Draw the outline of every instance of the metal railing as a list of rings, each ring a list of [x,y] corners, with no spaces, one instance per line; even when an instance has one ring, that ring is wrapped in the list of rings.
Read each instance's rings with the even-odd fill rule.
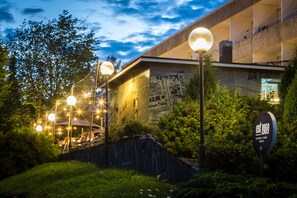
[[[283,17],[283,21],[284,21],[288,20],[297,16],[297,10],[295,10],[289,13]]]

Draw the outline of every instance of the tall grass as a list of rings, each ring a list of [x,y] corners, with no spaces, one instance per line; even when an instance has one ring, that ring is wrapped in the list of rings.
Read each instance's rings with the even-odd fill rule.
[[[89,164],[73,161],[71,162],[65,162],[49,163],[38,166],[23,173],[0,181],[0,197],[11,197],[15,196],[22,197],[96,197],[102,198],[107,197],[170,197],[174,186],[170,184],[161,181],[156,178],[145,176],[135,171],[115,169],[102,169],[97,167],[93,164]]]

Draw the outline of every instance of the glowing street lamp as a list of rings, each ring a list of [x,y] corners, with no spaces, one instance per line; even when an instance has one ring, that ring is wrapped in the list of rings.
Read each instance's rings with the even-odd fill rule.
[[[203,60],[203,54],[205,53],[212,47],[213,43],[213,36],[211,32],[207,29],[203,27],[198,27],[191,32],[188,38],[188,42],[190,46],[193,51],[199,54],[199,69],[200,77],[199,81],[200,103],[200,136],[199,157],[199,164],[200,168],[203,168],[205,159],[205,155],[204,134],[205,134],[204,127],[204,81]]]
[[[50,113],[48,116],[48,120],[52,122],[55,121],[56,117],[54,113]]]
[[[72,131],[72,123],[71,118],[72,120],[71,116],[73,111],[73,107],[76,103],[77,102],[76,98],[72,95],[69,96],[67,97],[66,102],[68,106],[69,104],[70,108],[69,116],[68,125],[68,136],[69,148],[69,152],[71,152],[71,148],[73,147],[71,147]],[[71,94],[73,94],[73,89],[73,88],[72,86],[71,92],[72,92]]]
[[[44,129],[43,128],[41,125],[37,125],[36,127],[36,131],[39,132],[40,132]]]
[[[109,131],[108,120],[108,78],[114,71],[114,67],[112,63],[107,61],[104,61],[100,66],[100,70],[101,74],[105,76],[106,78],[106,83],[105,81],[106,89],[106,97],[105,95],[106,101],[106,106],[105,129],[105,163],[105,167],[108,167],[108,135]]]

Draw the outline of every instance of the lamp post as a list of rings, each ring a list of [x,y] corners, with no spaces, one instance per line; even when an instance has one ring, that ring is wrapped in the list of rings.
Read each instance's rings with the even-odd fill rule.
[[[53,123],[52,132],[54,139],[55,142],[55,122],[54,124],[56,117],[57,116],[53,113],[50,113],[48,116],[48,120]]]
[[[203,54],[205,53],[212,47],[213,43],[213,36],[211,32],[207,29],[203,27],[198,27],[191,32],[188,38],[188,42],[190,46],[193,51],[199,54],[199,81],[200,103],[200,136],[199,157],[199,165],[200,169],[204,167],[205,155],[204,134],[205,134],[204,127],[204,81],[203,60]]]
[[[109,167],[108,166],[108,135],[109,131],[108,118],[108,78],[114,71],[114,67],[112,63],[107,61],[104,61],[100,66],[100,71],[102,75],[106,77],[106,83],[105,81],[106,91],[106,97],[105,95],[106,101],[106,109],[105,126],[105,136],[104,140],[105,148],[105,168]]]
[[[71,147],[72,131],[72,122],[71,117],[73,109],[73,107],[76,103],[76,99],[73,95],[73,86],[71,90],[71,95],[67,97],[66,103],[70,106],[69,116],[68,125],[68,132],[69,152],[70,154],[72,147]]]

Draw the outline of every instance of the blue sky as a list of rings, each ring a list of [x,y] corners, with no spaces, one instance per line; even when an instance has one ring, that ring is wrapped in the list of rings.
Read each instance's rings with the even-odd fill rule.
[[[46,22],[58,17],[65,9],[76,18],[84,21],[82,25],[90,29],[94,30],[101,43],[97,52],[99,58],[103,60],[108,56],[113,55],[119,60],[125,63],[139,56],[150,48],[164,40],[178,31],[196,20],[227,2],[229,0],[133,0],[0,0],[0,38],[3,37],[14,29],[20,26],[24,20],[42,21]]]

